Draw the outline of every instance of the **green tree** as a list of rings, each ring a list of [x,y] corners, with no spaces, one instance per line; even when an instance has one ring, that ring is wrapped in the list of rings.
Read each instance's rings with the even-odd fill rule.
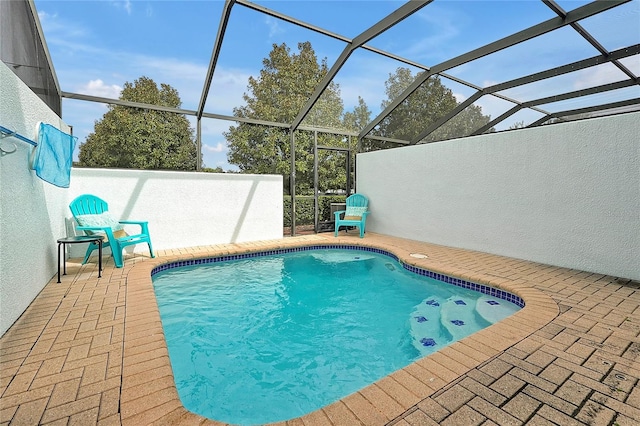
[[[381,122],[376,131],[380,136],[408,141],[412,140],[446,114],[458,105],[452,91],[442,84],[440,77],[436,75],[428,79]],[[467,136],[477,129],[490,121],[490,117],[482,114],[481,106],[471,105],[426,137],[424,141],[432,141]],[[387,99],[382,102],[381,106],[383,110],[415,80],[410,69],[399,67],[394,74],[390,74],[385,84]],[[367,149],[376,149],[398,146],[390,142],[368,142]]]
[[[225,173],[225,172],[220,166],[214,168],[204,167],[200,170],[203,172],[210,173]]]
[[[88,167],[126,168],[168,170],[195,170],[197,161],[197,148],[194,137],[194,132],[185,116],[169,112],[144,109],[115,105],[110,105],[103,118],[95,123],[94,132],[88,135],[85,142],[80,146],[79,161],[78,165]],[[152,79],[143,76],[131,83],[126,82],[120,96],[121,100],[178,108],[182,105],[178,92],[168,84],[161,84],[160,90]]]
[[[298,43],[298,53],[292,53],[286,44],[274,45],[268,57],[263,60],[263,67],[258,78],[249,77],[247,92],[243,96],[246,105],[234,109],[234,116],[289,124],[294,120],[328,70],[326,58],[319,62],[310,42]],[[238,122],[225,133],[229,149],[227,156],[229,163],[235,164],[243,173],[280,174],[285,177],[285,193],[290,193],[289,180],[291,161],[290,153],[291,141],[288,129],[262,126]],[[343,105],[338,84],[331,82],[303,121],[301,125],[339,129],[343,127]],[[295,134],[296,182],[296,192],[300,194],[311,194],[313,187],[313,150],[314,132],[297,130]],[[319,151],[319,176],[343,176],[337,180],[320,179],[320,191],[346,185],[346,177],[336,169],[341,162],[334,152]],[[319,145],[339,143],[341,147],[346,147],[346,139],[319,132],[317,136]]]
[[[491,120],[491,116],[486,116],[482,114],[482,110],[480,106],[471,104],[439,128],[425,138],[425,141],[430,142],[455,138],[469,136],[476,130],[487,124]],[[493,132],[496,130],[492,127],[484,132]]]
[[[343,117],[343,128],[347,130],[355,132],[359,132],[367,124],[371,121],[371,112],[365,102],[364,99],[358,96],[358,105],[354,108],[353,112],[346,112]]]
[[[342,128],[350,132],[358,133],[368,124],[371,119],[371,112],[362,97],[358,96],[358,103],[351,112],[345,112],[342,121]],[[354,182],[355,176],[355,158],[357,147],[357,137],[342,137],[342,142],[333,143],[332,146],[348,147],[351,150],[350,167],[352,182]],[[326,176],[320,175],[320,180],[327,183],[327,189],[332,189],[343,188],[347,185],[344,181],[344,174],[340,173],[334,173],[333,176]],[[346,153],[342,152],[331,153],[335,162],[335,170],[344,170],[346,159]]]

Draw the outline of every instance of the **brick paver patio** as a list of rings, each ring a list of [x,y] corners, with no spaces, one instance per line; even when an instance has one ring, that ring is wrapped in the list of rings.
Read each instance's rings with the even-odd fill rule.
[[[312,235],[265,242],[204,247],[159,252],[155,260],[141,255],[127,257],[124,269],[115,269],[110,258],[100,279],[95,262],[82,266],[77,258],[69,262],[61,285],[55,276],[12,328],[0,340],[0,425],[129,425],[218,424],[184,410],[177,395],[149,273],[154,266],[171,260],[312,244],[366,244],[392,251],[405,261],[430,270],[502,288],[521,296],[528,305],[513,316],[414,363],[341,400],[304,417],[287,421],[287,425],[543,425],[640,425],[640,282],[464,250],[456,249],[368,233],[364,239],[342,233],[337,240],[330,234]],[[409,257],[410,252],[428,255],[425,259]]]

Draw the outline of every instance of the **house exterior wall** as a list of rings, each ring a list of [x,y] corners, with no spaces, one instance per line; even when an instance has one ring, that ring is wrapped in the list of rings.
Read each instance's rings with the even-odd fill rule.
[[[442,143],[425,144],[357,155],[357,190],[370,198],[371,213],[367,221],[367,231],[513,257],[553,265],[640,280],[640,112],[626,114],[473,137]]]
[[[22,313],[50,279],[56,270],[56,239],[64,235],[64,216],[68,207],[66,201],[67,191],[44,182],[29,168],[33,146],[14,138],[0,138],[0,146],[9,151],[15,146],[15,152],[0,155],[0,334],[1,336]],[[49,123],[68,133],[70,128],[4,64],[0,61],[0,125],[31,139],[35,139],[38,122]]]
[[[66,189],[55,187],[38,178],[28,165],[33,146],[13,138],[3,138],[0,142],[8,151],[16,147],[15,152],[0,156],[0,335],[4,334],[57,272],[57,238],[76,234],[68,205],[75,197],[84,193],[95,194],[108,202],[111,213],[119,219],[147,220],[154,249],[158,250],[224,243],[264,240],[281,238],[283,231],[283,214],[282,177],[270,175],[247,175],[103,169],[72,169],[70,187]],[[40,100],[4,63],[0,64],[0,124],[30,138],[35,138],[36,126],[40,121],[52,124],[68,133],[70,128]],[[81,257],[85,249],[79,245],[69,245],[70,256]],[[146,244],[124,249],[146,251]]]

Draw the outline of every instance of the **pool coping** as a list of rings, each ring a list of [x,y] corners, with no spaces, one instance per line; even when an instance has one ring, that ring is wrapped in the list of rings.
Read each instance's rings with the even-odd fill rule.
[[[343,244],[375,248],[392,253],[403,263],[440,274],[457,277],[467,281],[500,289],[520,297],[526,303],[523,309],[501,321],[420,359],[409,365],[340,400],[304,416],[276,424],[325,424],[359,422],[366,424],[380,424],[392,421],[423,400],[437,393],[466,373],[491,360],[549,323],[560,314],[560,309],[552,298],[528,284],[497,275],[480,274],[426,257],[413,257],[410,244],[386,244],[368,238],[360,239],[351,236],[334,238],[319,235],[300,239],[284,239],[251,244],[214,246],[206,252],[187,252],[150,259],[135,264],[126,276],[126,306],[124,322],[124,342],[121,395],[120,400],[122,425],[157,424],[225,424],[188,411],[181,403],[175,385],[150,272],[159,265],[185,260],[251,253],[311,245],[326,246]]]

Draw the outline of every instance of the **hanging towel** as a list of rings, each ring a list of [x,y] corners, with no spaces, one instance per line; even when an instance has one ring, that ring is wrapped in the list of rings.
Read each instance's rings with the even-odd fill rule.
[[[48,124],[40,123],[38,142],[36,149],[33,167],[38,177],[54,185],[64,188],[68,188],[70,183],[70,175],[72,163],[72,159],[77,137],[67,134]]]

